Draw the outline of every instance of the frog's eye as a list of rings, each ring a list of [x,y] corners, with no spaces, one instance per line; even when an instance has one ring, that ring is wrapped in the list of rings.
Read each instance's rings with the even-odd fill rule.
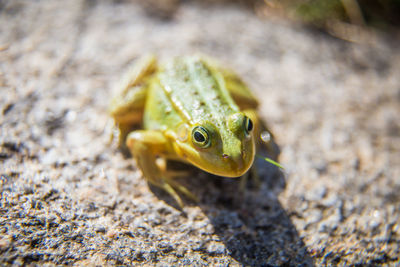
[[[244,123],[244,127],[246,134],[249,134],[253,129],[253,124],[250,118],[246,117],[245,118]]]
[[[197,146],[201,148],[206,148],[210,145],[210,141],[208,132],[204,127],[200,126],[197,126],[193,128],[192,133],[192,142]]]

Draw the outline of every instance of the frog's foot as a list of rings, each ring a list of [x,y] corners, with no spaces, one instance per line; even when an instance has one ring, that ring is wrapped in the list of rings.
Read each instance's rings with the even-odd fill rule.
[[[161,186],[159,185],[155,185],[160,187],[169,193],[176,201],[180,207],[181,209],[184,206],[182,201],[180,197],[176,191],[178,191],[184,195],[188,198],[195,202],[198,202],[198,198],[192,193],[184,186],[178,183],[172,179],[170,178],[164,178]]]
[[[156,155],[163,157],[172,152],[167,150],[169,149],[168,141],[162,133],[158,131],[148,130],[138,130],[129,134],[127,138],[127,145],[136,160],[138,167],[142,171],[143,175],[151,184],[164,190],[170,194],[176,201],[181,208],[183,208],[183,203],[178,193],[179,192],[191,199],[197,202],[197,198],[185,187],[181,185],[168,175],[168,172],[162,170],[159,165],[160,160],[157,159]]]
[[[163,177],[159,178],[152,177],[151,179],[148,179],[148,177],[145,178],[153,185],[162,189],[172,196],[175,200],[181,209],[183,209],[184,205],[182,200],[178,192],[195,202],[198,202],[198,198],[192,193],[184,186],[173,180],[173,178],[167,178]]]

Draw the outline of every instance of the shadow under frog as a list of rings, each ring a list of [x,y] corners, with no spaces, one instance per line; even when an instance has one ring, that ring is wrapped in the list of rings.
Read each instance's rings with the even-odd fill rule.
[[[240,179],[218,177],[205,173],[195,175],[199,179],[182,179],[185,185],[197,195],[201,197],[199,203],[193,203],[185,200],[185,205],[199,205],[212,224],[215,232],[224,243],[226,248],[215,251],[209,251],[204,247],[204,254],[228,254],[241,264],[248,266],[314,266],[313,261],[290,218],[278,200],[278,195],[285,187],[285,177],[279,168],[260,159],[256,159],[255,163],[260,177],[260,185],[256,186],[251,178],[245,190],[240,190]],[[153,192],[161,199],[173,206],[177,207],[172,198],[157,188],[151,187]]]

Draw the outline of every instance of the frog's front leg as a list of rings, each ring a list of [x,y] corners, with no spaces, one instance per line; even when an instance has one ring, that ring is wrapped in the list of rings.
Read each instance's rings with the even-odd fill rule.
[[[157,157],[167,158],[170,155],[174,154],[173,149],[168,140],[163,134],[162,132],[153,130],[140,130],[129,133],[126,143],[135,159],[145,178],[152,184],[165,190],[177,201],[178,204],[182,209],[183,205],[182,200],[176,191],[179,191],[191,199],[197,202],[197,198],[186,188],[175,181],[173,179],[167,172],[160,169],[156,162]]]

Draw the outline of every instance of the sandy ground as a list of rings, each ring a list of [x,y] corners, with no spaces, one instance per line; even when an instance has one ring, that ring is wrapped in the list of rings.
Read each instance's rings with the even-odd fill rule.
[[[154,265],[250,265],[259,266],[282,265],[396,265],[400,259],[400,103],[400,42],[389,36],[377,36],[368,44],[355,44],[335,39],[326,34],[295,24],[268,18],[259,19],[250,10],[234,5],[202,5],[185,1],[167,19],[127,1],[0,1],[0,191],[0,265],[45,264]],[[199,204],[186,200],[183,212],[178,210],[173,200],[162,191],[148,186],[130,158],[126,158],[109,142],[107,108],[115,85],[128,65],[139,56],[152,51],[163,58],[200,52],[215,57],[237,71],[254,90],[261,103],[260,115],[270,124],[281,150],[280,161],[286,168],[284,175],[268,164],[258,161],[262,184],[259,190],[250,184],[245,192],[239,192],[239,181],[194,171],[190,179],[181,180],[200,198]]]

